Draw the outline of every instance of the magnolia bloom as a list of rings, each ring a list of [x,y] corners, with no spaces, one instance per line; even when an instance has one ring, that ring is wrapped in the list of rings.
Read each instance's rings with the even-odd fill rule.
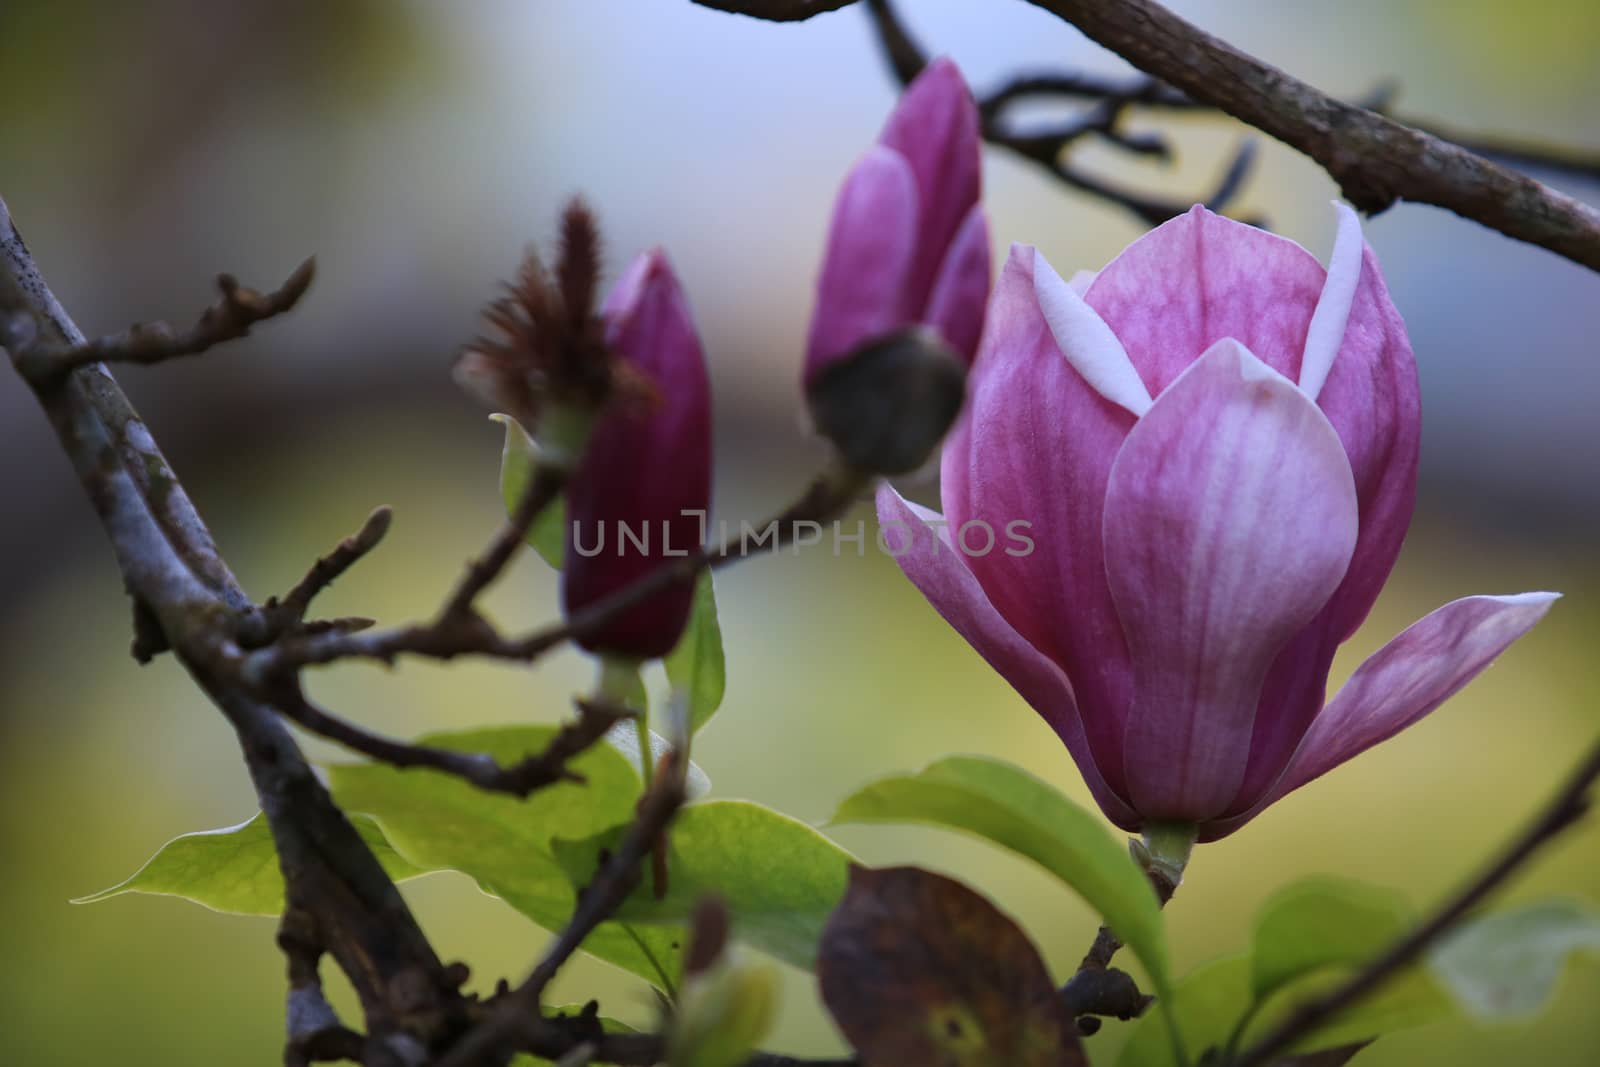
[[[619,364],[619,378],[630,387],[601,414],[567,489],[567,524],[561,593],[568,616],[627,586],[667,562],[698,549],[710,500],[712,464],[709,385],[702,351],[687,301],[663,252],[654,249],[638,256],[619,280],[602,309],[607,347]],[[646,600],[579,640],[586,649],[637,659],[656,658],[670,651],[684,631],[693,597],[692,583],[679,583]]]
[[[945,449],[942,470],[943,519],[881,489],[878,512],[904,571],[941,614],[1056,729],[1108,818],[1130,831],[1165,823],[1196,824],[1202,841],[1228,835],[1278,799],[1418,720],[1463,686],[1545,614],[1555,594],[1469,597],[1446,605],[1411,626],[1361,665],[1331,702],[1324,703],[1331,658],[1368,613],[1395,560],[1413,511],[1420,425],[1416,371],[1406,332],[1353,212],[1343,207],[1328,270],[1297,244],[1196,208],[1136,241],[1099,274],[1064,282],[1032,247],[1014,246],[994,295],[963,418]],[[987,534],[1024,521],[1031,552],[1002,540],[986,552]]]
[[[916,325],[931,328],[968,364],[978,347],[990,278],[988,224],[980,203],[980,137],[976,105],[956,65],[946,58],[931,63],[908,87],[875,145],[853,168],[839,193],[828,238],[804,367],[804,385],[811,387],[820,371],[865,345]]]

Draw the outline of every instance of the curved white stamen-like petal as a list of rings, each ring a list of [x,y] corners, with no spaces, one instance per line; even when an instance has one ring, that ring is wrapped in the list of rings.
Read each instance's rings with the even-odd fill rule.
[[[1302,358],[1299,385],[1309,398],[1316,400],[1330,372],[1337,354],[1342,345],[1351,308],[1361,275],[1364,246],[1359,217],[1350,206],[1336,201],[1334,205],[1338,214],[1338,230],[1328,266],[1327,277],[1309,326]]]
[[[1043,317],[1066,359],[1098,394],[1141,417],[1152,405],[1150,394],[1123,346],[1108,325],[1048,263],[1043,256],[1035,254],[1034,289]]]

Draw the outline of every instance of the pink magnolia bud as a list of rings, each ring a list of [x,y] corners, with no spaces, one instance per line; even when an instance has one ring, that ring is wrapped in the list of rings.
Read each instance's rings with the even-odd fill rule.
[[[928,66],[908,87],[875,146],[855,165],[840,191],[827,244],[804,369],[804,383],[809,389],[822,369],[865,345],[917,324],[930,327],[968,364],[977,349],[990,280],[988,224],[980,203],[980,149],[978,113],[970,92],[954,62],[941,58]]]
[[[638,256],[618,282],[602,310],[606,341],[618,365],[619,377],[630,384],[601,415],[567,490],[567,524],[562,594],[569,616],[628,586],[659,567],[700,549],[711,487],[710,393],[703,355],[687,302],[663,252],[654,250]],[[658,593],[580,641],[589,650],[643,659],[664,656],[677,642],[688,620],[694,584],[686,581]]]
[[[1059,733],[1109,819],[1130,831],[1166,822],[1197,824],[1202,841],[1231,833],[1276,800],[1418,720],[1453,694],[1544,615],[1556,595],[1472,596],[1445,605],[1407,629],[1365,662],[1331,701],[1324,700],[1334,650],[1362,623],[1394,563],[1413,511],[1420,425],[1416,369],[1406,332],[1353,212],[1344,207],[1328,270],[1297,244],[1196,208],[1136,241],[1099,274],[1064,282],[1032,247],[1015,246],[994,294],[988,331],[969,381],[969,405],[945,449],[942,478],[945,531],[885,486],[877,504],[902,568],[939,611]]]

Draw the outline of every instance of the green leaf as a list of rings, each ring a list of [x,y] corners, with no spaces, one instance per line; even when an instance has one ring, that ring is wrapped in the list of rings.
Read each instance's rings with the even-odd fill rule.
[[[1168,953],[1159,903],[1145,875],[1132,861],[1125,846],[1113,837],[1098,819],[1045,782],[1010,763],[982,757],[958,756],[940,760],[916,775],[886,778],[866,787],[842,802],[832,823],[923,823],[965,831],[1034,860],[1080,894],[1139,958],[1149,972],[1158,996],[1170,993]]]
[[[1557,898],[1483,917],[1460,929],[1432,953],[1427,966],[1450,991],[1466,1013],[1481,1019],[1500,1020],[1531,1016],[1548,1000],[1569,956],[1579,952],[1600,953],[1600,910],[1585,902]]]
[[[182,835],[168,842],[132,876],[115,886],[78,899],[74,903],[94,903],[130,892],[180,897],[220,912],[249,915],[278,916],[284,908],[284,885],[273,841],[265,818],[259,813],[237,826]],[[412,865],[395,852],[371,817],[352,815],[351,822],[395,881],[417,877],[428,872]]]
[[[532,478],[539,459],[539,447],[515,418],[507,414],[497,413],[488,418],[502,424],[506,432],[501,461],[500,483],[503,500],[508,516],[515,513]],[[537,517],[529,529],[526,541],[556,571],[562,568],[566,529],[564,497],[558,496]]]
[[[1256,1000],[1263,1000],[1295,980],[1327,967],[1354,967],[1373,958],[1407,930],[1413,919],[1403,896],[1396,892],[1344,880],[1314,879],[1291,886],[1268,900],[1257,917],[1253,941],[1252,993]]]
[[[524,800],[502,794],[490,794],[456,778],[429,770],[403,770],[371,763],[337,765],[327,768],[335,799],[348,810],[366,812],[375,817],[398,852],[419,868],[456,870],[471,876],[485,889],[548,930],[559,929],[571,913],[576,898],[573,887],[550,847],[555,834],[591,834],[630,819],[642,785],[625,756],[607,745],[596,745],[570,764],[586,783],[562,783],[540,790]],[[665,988],[676,978],[681,932],[669,929],[633,930],[619,923],[606,923],[584,943],[585,950]],[[434,735],[419,739],[422,743],[488,754],[505,764],[545,748],[556,733],[554,726],[521,726]]]
[[[679,813],[668,834],[667,882],[665,896],[657,900],[653,879],[647,876],[616,914],[630,923],[685,923],[703,894],[718,893],[731,913],[735,938],[797,967],[812,968],[823,926],[845,892],[851,856],[813,827],[753,802],[738,800],[708,800],[689,805]],[[601,851],[613,847],[626,828],[618,825],[584,839],[556,841],[554,851],[575,887],[589,884],[598,865]]]
[[[715,597],[712,572],[705,570],[698,577],[688,624],[680,641],[664,660],[665,671],[675,691],[681,692],[687,700],[688,723],[691,736],[701,729],[721,705],[725,690],[726,671],[723,644]]]
[[[852,868],[848,893],[829,923],[822,943],[818,971],[821,995],[835,1022],[865,1062],[884,1065],[939,1065],[947,1067],[1086,1067],[1087,1062],[1072,1016],[1058,996],[1048,970],[1026,934],[984,897],[951,879],[912,867],[874,869]]]

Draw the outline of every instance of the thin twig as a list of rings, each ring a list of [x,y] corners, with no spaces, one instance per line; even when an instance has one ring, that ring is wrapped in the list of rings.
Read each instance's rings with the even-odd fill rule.
[[[476,598],[499,574],[525,543],[528,531],[537,518],[561,491],[566,482],[568,472],[563,468],[544,463],[539,463],[514,512],[494,540],[482,555],[472,561],[455,589],[447,599],[440,617],[446,619],[463,618],[471,614]]]
[[[543,751],[504,767],[486,753],[473,753],[405,742],[375,734],[319,708],[298,694],[279,703],[285,716],[316,734],[396,768],[426,768],[458,777],[486,791],[522,797],[559,782],[584,782],[583,776],[566,765],[596,743],[618,722],[633,714],[627,710],[588,701],[578,701],[579,719],[564,725]]]
[[[1390,946],[1383,954],[1327,994],[1299,1007],[1239,1057],[1231,1067],[1262,1067],[1343,1010],[1365,998],[1433,946],[1512,875],[1520,870],[1538,850],[1583,818],[1593,804],[1589,793],[1600,778],[1600,743],[1596,744],[1567,780],[1564,786],[1526,829],[1510,842],[1506,849],[1475,878],[1412,931]]]
[[[1043,167],[1060,182],[1126,209],[1147,225],[1155,226],[1190,209],[1194,199],[1152,197],[1082,171],[1068,163],[1067,149],[1090,135],[1126,152],[1168,159],[1172,154],[1171,145],[1160,135],[1130,135],[1119,126],[1128,107],[1164,96],[1154,79],[1143,79],[1098,95],[1098,99],[1077,117],[1044,130],[1025,132],[1015,129],[1004,114],[1006,105],[1023,95],[1024,88],[1014,83],[978,101],[984,140]],[[867,0],[865,4],[890,67],[902,85],[909,84],[929,61],[927,53],[918,45],[890,0]],[[1240,192],[1256,157],[1254,141],[1247,139],[1237,149],[1214,188],[1201,200],[1214,211],[1225,211]],[[1040,92],[1037,78],[1025,86],[1028,93]],[[1058,92],[1065,82],[1055,81]]]
[[[579,893],[575,911],[522,985],[500,997],[487,1017],[468,1033],[436,1063],[436,1067],[472,1067],[494,1056],[521,1048],[529,1040],[530,1023],[535,1032],[542,1028],[541,998],[550,981],[594,929],[612,916],[639,882],[641,861],[650,853],[686,799],[680,775],[662,773],[643,798],[634,821],[614,851],[605,859],[591,884]]]
[[[750,557],[758,551],[773,553],[793,542],[801,525],[827,521],[846,510],[866,482],[861,478],[830,471],[812,484],[801,498],[777,514],[722,545],[667,562],[634,583],[602,599],[562,623],[519,637],[504,637],[477,613],[457,614],[442,613],[436,620],[354,634],[291,635],[248,656],[242,669],[252,684],[267,686],[298,668],[356,658],[390,663],[403,654],[446,660],[465,655],[529,662],[573,639],[601,628],[631,608],[670,587],[693,580],[702,569],[717,569]]]
[[[220,274],[217,279],[220,296],[189,329],[179,332],[166,322],[135,325],[124,332],[88,341],[62,351],[36,351],[18,362],[19,372],[31,379],[61,376],[77,368],[103,363],[155,364],[179,357],[201,354],[224,342],[246,336],[255,324],[291,310],[308,289],[315,273],[314,258],[303,261],[276,290],[265,294],[242,285],[230,274]]]

